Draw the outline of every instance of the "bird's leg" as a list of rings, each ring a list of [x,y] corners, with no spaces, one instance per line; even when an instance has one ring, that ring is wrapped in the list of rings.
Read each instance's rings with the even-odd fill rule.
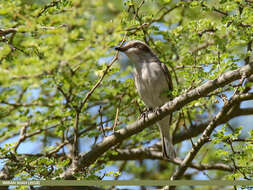
[[[149,113],[153,112],[153,109],[149,107],[147,109],[147,107],[141,112],[140,117],[140,118],[144,118],[144,121],[146,119]]]
[[[141,112],[140,117],[140,118],[144,118],[144,121],[146,119],[149,113],[154,113],[159,114],[161,110],[160,107],[151,108],[149,107],[147,108],[146,108]]]
[[[161,110],[160,107],[156,107],[152,109],[152,112],[158,114],[162,111]]]

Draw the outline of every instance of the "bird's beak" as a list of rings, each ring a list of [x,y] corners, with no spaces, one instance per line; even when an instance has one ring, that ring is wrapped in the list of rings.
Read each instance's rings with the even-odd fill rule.
[[[118,46],[114,49],[121,52],[124,52],[128,50],[129,48],[129,47],[125,45],[123,46]]]
[[[123,48],[118,46],[114,48],[116,49],[115,50],[119,51],[123,51]]]

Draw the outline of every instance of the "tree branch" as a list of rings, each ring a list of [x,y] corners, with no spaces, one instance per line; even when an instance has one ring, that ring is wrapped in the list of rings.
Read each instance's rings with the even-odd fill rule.
[[[58,4],[62,1],[60,0],[56,0],[54,1],[53,1],[46,5],[44,7],[39,13],[37,16],[38,17],[39,17],[46,11],[47,11],[48,8],[51,8],[57,6],[57,4]]]
[[[101,77],[88,93],[86,95],[82,101],[80,107],[80,111],[82,108],[89,98],[100,84],[101,84],[104,78],[109,71],[109,70],[114,63],[115,62],[118,60],[118,56],[119,52],[117,50],[117,52],[110,64],[107,65],[106,68],[103,73]],[[125,34],[120,44],[120,46],[125,42],[126,34]]]
[[[234,81],[253,74],[253,63],[249,64],[233,71],[227,72],[220,76],[216,79],[208,81],[202,85],[192,90],[188,91],[188,92],[177,97],[163,105],[158,112],[154,113],[149,113],[146,118],[142,118],[120,130],[116,131],[113,135],[106,137],[102,142],[98,144],[91,150],[82,156],[78,164],[79,169],[87,167],[96,161],[96,159],[104,153],[109,149],[117,144],[122,142],[125,139],[131,136],[140,132],[144,129],[150,126],[159,120],[170,114],[175,111],[180,109],[189,103],[200,98],[205,96],[209,93],[218,88],[224,87],[226,85]],[[66,179],[71,178],[74,170],[69,169],[64,173],[60,176]]]
[[[187,131],[182,131],[175,134],[175,136],[173,136],[173,144],[176,144],[181,142],[187,139],[198,136],[200,134],[206,129],[208,125],[211,121],[209,120],[189,127]],[[224,118],[217,123],[218,125],[223,124],[227,122],[231,119],[235,117],[237,117],[247,115],[253,115],[253,108],[242,108],[244,109],[238,108],[240,109],[235,109],[230,113],[225,116],[224,117]]]
[[[118,149],[116,150],[118,154],[117,155],[113,155],[113,154],[108,155],[110,161],[111,160],[120,160],[124,161],[133,160],[140,160],[149,159],[160,160],[164,160],[162,153],[160,150],[154,150],[153,146],[148,148],[144,148],[126,149]],[[211,164],[206,164],[190,163],[188,167],[193,168],[200,171],[207,170],[219,170],[231,172],[234,171],[234,168],[229,166],[229,165],[221,163]],[[170,160],[168,161],[177,165],[181,165],[183,161],[177,158],[173,160]]]
[[[247,93],[245,94],[235,95],[231,97],[231,99],[226,103],[225,104],[221,110],[214,118],[207,127],[203,133],[203,134],[198,140],[193,147],[188,153],[181,164],[180,165],[177,171],[172,175],[171,180],[177,180],[181,178],[184,174],[189,165],[195,157],[200,150],[204,144],[210,141],[210,136],[212,132],[218,124],[220,120],[224,119],[223,118],[230,109],[234,104],[239,102],[240,100],[251,99],[253,98],[253,94],[251,93]],[[171,186],[170,185],[169,190],[174,190],[175,188],[175,186]]]
[[[17,29],[13,28],[9,28],[7,29],[0,29],[0,36],[4,36],[10,34],[18,32],[17,31]]]

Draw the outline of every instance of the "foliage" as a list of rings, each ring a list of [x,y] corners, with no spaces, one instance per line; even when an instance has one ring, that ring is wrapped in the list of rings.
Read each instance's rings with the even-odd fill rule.
[[[137,120],[145,106],[137,94],[130,74],[132,66],[119,54],[119,62],[112,61],[115,54],[114,47],[122,42],[125,36],[126,40],[137,39],[144,41],[151,47],[163,63],[167,65],[173,77],[174,89],[171,93],[176,97],[203,84],[207,81],[216,79],[224,73],[237,69],[244,65],[250,64],[252,54],[253,28],[253,3],[249,0],[217,0],[209,1],[149,0],[145,1],[123,0],[97,0],[93,1],[71,0],[33,1],[23,0],[1,1],[0,20],[0,125],[1,159],[11,170],[10,178],[23,179],[58,179],[60,174],[72,166],[74,161],[84,154],[90,151],[107,136],[114,135],[113,126],[116,132]],[[185,173],[185,179],[199,179],[198,174],[202,173],[213,179],[252,179],[253,130],[241,125],[239,121],[233,124],[229,121],[236,116],[253,114],[252,108],[240,108],[241,100],[217,125],[216,131],[212,133],[211,142],[203,146],[193,162],[209,165],[220,163],[235,168],[228,172],[221,168],[204,172],[196,167],[196,172]],[[133,135],[110,148],[88,167],[80,169],[73,175],[78,179],[101,179],[105,176],[111,176],[111,179],[118,179],[125,172],[138,179],[167,179],[175,170],[175,164],[150,155],[145,157],[135,157],[124,160],[119,150],[134,150],[152,146],[159,141],[159,132],[155,125]],[[198,126],[202,123],[209,123],[234,93],[249,93],[251,89],[250,80],[234,81],[222,88],[215,88],[213,92],[193,101],[174,113],[173,118],[174,134],[179,134]],[[183,159],[191,148],[191,141],[196,143],[200,136],[193,135],[191,140],[187,139],[177,145],[177,156]],[[117,171],[112,171],[111,166],[117,166]]]

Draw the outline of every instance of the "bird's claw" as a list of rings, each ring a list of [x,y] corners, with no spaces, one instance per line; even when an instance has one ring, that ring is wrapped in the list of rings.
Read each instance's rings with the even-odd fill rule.
[[[147,117],[148,119],[148,114],[151,113],[159,114],[161,110],[160,107],[155,107],[157,108],[145,108],[141,113],[139,119],[144,118],[144,121]]]
[[[153,112],[154,113],[159,114],[161,111],[160,107],[157,107],[152,110]]]
[[[148,114],[154,111],[153,110],[152,108],[145,108],[141,113],[139,118],[142,119],[140,118],[144,118],[144,121],[146,117],[147,119]]]

